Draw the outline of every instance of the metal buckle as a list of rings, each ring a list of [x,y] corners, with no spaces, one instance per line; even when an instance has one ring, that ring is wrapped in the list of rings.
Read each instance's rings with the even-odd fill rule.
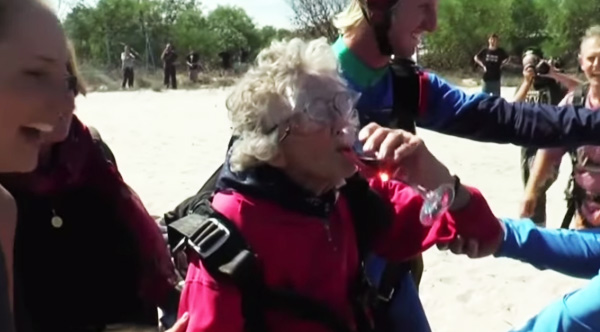
[[[395,288],[391,288],[390,292],[386,295],[382,295],[378,290],[377,295],[377,299],[386,303],[389,303],[392,299],[395,293]]]
[[[210,233],[217,231],[221,234],[219,239],[215,241],[210,247],[204,250],[198,245],[196,245],[192,239],[187,239],[188,244],[199,254],[204,258],[207,258],[220,248],[227,241],[231,235],[229,230],[224,226],[215,218],[210,218],[205,221],[202,227],[199,231],[200,234],[207,229],[211,225],[215,226],[217,229]],[[203,240],[211,238],[207,236],[207,237],[201,240]],[[199,235],[195,235],[195,237]]]

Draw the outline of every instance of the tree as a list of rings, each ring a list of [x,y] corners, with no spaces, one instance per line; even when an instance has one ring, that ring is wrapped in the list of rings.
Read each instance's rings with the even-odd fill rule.
[[[293,21],[295,26],[305,34],[311,37],[325,37],[332,41],[336,39],[338,35],[337,29],[333,26],[333,19],[335,15],[343,10],[348,0],[287,0],[294,13]]]
[[[155,66],[159,64],[158,58],[167,42],[173,42],[180,52],[185,52],[189,49],[195,49],[206,63],[216,63],[220,52],[226,51],[235,55],[240,53],[252,57],[273,40],[292,34],[285,30],[279,30],[269,27],[258,30],[254,23],[244,10],[238,7],[220,6],[206,16],[196,0],[99,0],[96,6],[90,6],[81,1],[73,7],[64,20],[65,29],[72,40],[79,58],[83,61],[99,65],[115,67],[120,65],[120,54],[125,44],[129,45],[135,50],[143,54],[142,59],[147,66]]]

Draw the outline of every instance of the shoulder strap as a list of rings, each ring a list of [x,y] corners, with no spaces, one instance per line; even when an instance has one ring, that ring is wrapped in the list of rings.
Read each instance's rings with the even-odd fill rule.
[[[89,126],[88,125],[88,130],[89,130],[92,137],[93,142],[99,147],[103,155],[106,160],[111,162],[116,168],[117,166],[116,159],[112,151],[108,145],[103,141],[101,136],[99,132],[95,127]]]
[[[421,102],[421,87],[423,76],[419,68],[412,60],[406,59],[396,59],[391,64],[391,69],[393,73],[393,105],[391,127],[402,129],[415,133],[416,129],[415,122],[418,116]]]
[[[377,236],[390,226],[392,218],[392,206],[371,189],[367,181],[356,174],[348,180],[342,191],[347,200],[353,217],[359,252],[359,256],[363,262],[367,255],[372,249]],[[371,320],[375,325],[377,331],[389,331],[393,330],[390,318],[390,305],[402,277],[411,270],[410,261],[397,263],[387,262],[382,273],[377,289],[374,288],[371,282],[365,280],[366,276],[360,278],[365,285],[359,287],[370,288],[365,291],[372,292],[370,302],[374,315]],[[367,328],[368,324],[363,316],[362,325]],[[358,314],[362,313],[357,308]]]
[[[291,291],[270,289],[265,286],[258,260],[235,225],[224,216],[213,209],[207,199],[197,206],[193,213],[169,224],[168,229],[169,242],[175,244],[171,246],[173,256],[180,250],[192,249],[200,258],[205,268],[213,277],[233,283],[240,292],[242,300],[242,313],[245,319],[245,332],[268,332],[265,316],[265,309],[285,311],[302,319],[318,322],[334,332],[351,332],[350,328],[346,322],[338,317],[331,309],[319,302]]]
[[[589,88],[589,83],[584,83],[586,84],[579,85],[574,91],[572,104],[575,106],[585,106],[586,100],[588,94]]]
[[[173,222],[168,225],[168,234],[172,255],[176,255],[180,251],[191,249],[200,257],[204,267],[213,277],[223,279],[233,283],[240,290],[242,301],[242,311],[245,321],[245,331],[252,332],[267,331],[264,313],[261,306],[257,305],[262,297],[261,291],[262,287],[262,276],[256,258],[237,229],[229,220],[212,209],[208,200],[198,205],[195,212]]]

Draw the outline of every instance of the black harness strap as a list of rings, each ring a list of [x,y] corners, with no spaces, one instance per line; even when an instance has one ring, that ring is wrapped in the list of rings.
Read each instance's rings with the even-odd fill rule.
[[[565,197],[567,202],[567,210],[561,224],[561,228],[568,229],[576,212],[583,200],[585,195],[583,189],[579,186],[575,180],[575,171],[577,164],[576,150],[569,151],[572,163],[572,170],[565,193]],[[589,84],[584,84],[578,86],[574,91],[572,104],[575,106],[585,106],[587,96],[589,89]]]
[[[416,64],[412,60],[406,59],[394,59],[391,64],[391,68],[393,72],[393,104],[392,117],[390,127],[402,129],[416,134],[416,127],[415,122],[418,117],[419,111],[425,101],[421,100],[425,89],[422,82],[424,78]]]

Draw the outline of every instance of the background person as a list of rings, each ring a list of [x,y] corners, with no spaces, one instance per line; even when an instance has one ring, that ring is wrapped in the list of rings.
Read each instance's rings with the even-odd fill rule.
[[[593,228],[600,227],[600,204],[597,199],[600,195],[600,146],[594,145],[589,145],[572,149],[562,148],[544,149],[538,151],[531,169],[531,176],[526,186],[524,203],[522,215],[527,216],[533,215],[538,208],[539,200],[534,199],[544,188],[544,183],[553,176],[553,170],[557,168],[565,154],[570,153],[573,161],[573,189],[572,193],[576,212],[576,227],[581,228]],[[578,102],[591,109],[600,109],[600,26],[595,26],[588,29],[582,40],[580,47],[579,62],[587,80],[586,84],[579,89],[570,93],[560,102],[564,105],[573,103],[575,97],[583,99]],[[581,92],[581,96],[576,96],[577,92]]]
[[[192,49],[190,49],[190,51],[186,58],[186,62],[188,69],[189,74],[189,78],[192,83],[196,83],[198,79],[198,74],[200,70],[200,57],[198,53]]]
[[[177,89],[176,64],[178,56],[176,52],[175,47],[170,43],[168,43],[165,48],[161,56],[163,62],[164,76],[164,84],[166,88]]]
[[[558,105],[568,92],[574,90],[580,82],[574,78],[559,72],[552,66],[548,63],[548,73],[544,75],[536,72],[536,67],[544,60],[543,53],[535,48],[524,52],[522,59],[523,71],[523,81],[515,93],[514,101],[519,102],[526,102],[540,104]],[[557,164],[545,183],[540,185],[534,192],[526,190],[522,215],[524,217],[531,218],[538,226],[546,226],[546,192],[554,182],[558,175],[558,166]],[[526,188],[527,186],[537,149],[536,147],[521,147],[521,160],[522,180]],[[531,207],[527,206],[535,199],[535,208],[531,214]]]
[[[134,84],[134,69],[136,57],[131,51],[129,46],[127,44],[121,54],[122,68],[123,76],[122,87],[123,89],[128,88],[132,88]]]
[[[503,48],[499,47],[499,36],[496,34],[491,34],[488,39],[488,46],[484,48],[474,57],[474,61],[481,67],[484,73],[482,80],[483,83],[482,92],[495,96],[501,96],[501,86],[502,68],[509,62],[509,57],[507,53]]]

